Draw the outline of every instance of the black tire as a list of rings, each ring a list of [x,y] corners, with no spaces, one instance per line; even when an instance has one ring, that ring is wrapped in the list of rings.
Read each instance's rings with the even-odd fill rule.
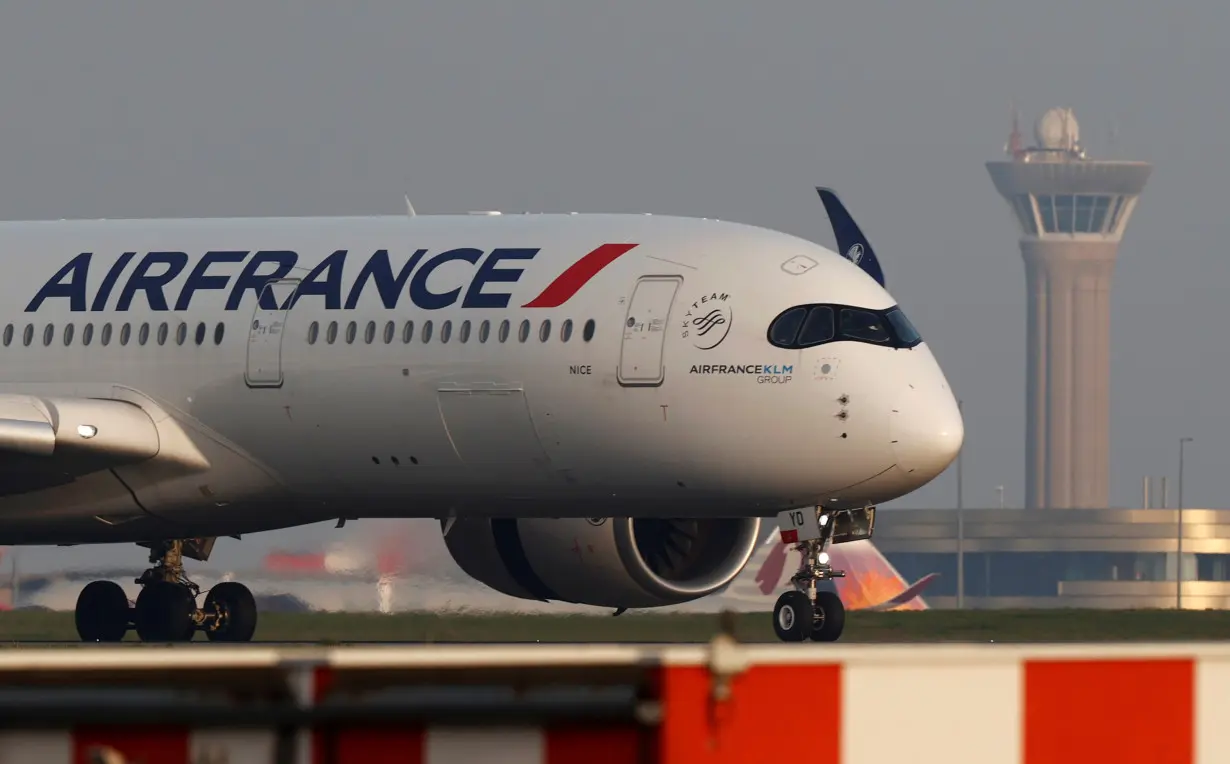
[[[75,609],[75,623],[80,639],[85,642],[119,642],[125,637],[130,621],[130,608],[127,597],[120,585],[112,581],[94,581],[84,587],[78,598]]]
[[[810,635],[814,618],[812,605],[807,596],[795,590],[783,593],[776,602],[773,613],[774,630],[779,640],[786,642],[799,642],[807,640]]]
[[[137,598],[134,616],[136,630],[142,642],[172,642],[191,641],[195,631],[192,617],[196,610],[195,597],[185,585],[161,581],[156,581],[145,586]]]
[[[845,613],[844,604],[836,593],[829,591],[822,591],[817,593],[813,616],[813,627],[810,635],[812,640],[818,642],[833,642],[839,639],[844,629]]]
[[[206,612],[220,612],[223,621],[217,629],[206,628],[206,636],[210,641],[223,642],[249,642],[253,638],[257,623],[257,606],[253,595],[247,587],[237,582],[223,582],[214,586],[207,595],[204,608]]]

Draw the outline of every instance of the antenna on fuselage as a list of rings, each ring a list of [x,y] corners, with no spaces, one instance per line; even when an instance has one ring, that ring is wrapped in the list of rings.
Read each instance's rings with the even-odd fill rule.
[[[404,196],[409,216],[414,217],[416,216],[416,212],[407,194]]]

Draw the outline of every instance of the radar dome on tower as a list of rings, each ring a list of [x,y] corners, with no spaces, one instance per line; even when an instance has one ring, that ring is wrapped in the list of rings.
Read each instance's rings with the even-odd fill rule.
[[[1035,127],[1035,136],[1039,146],[1046,149],[1075,149],[1079,144],[1079,126],[1070,108],[1052,108],[1045,112],[1039,119]]]

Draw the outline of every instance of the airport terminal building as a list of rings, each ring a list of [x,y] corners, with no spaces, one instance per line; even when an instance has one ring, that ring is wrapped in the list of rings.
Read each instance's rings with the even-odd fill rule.
[[[1172,509],[882,509],[877,512],[873,543],[907,581],[935,572],[940,574],[923,595],[931,608],[1052,608],[1056,607],[1230,609],[1230,509],[1182,509]],[[1181,593],[1176,576],[1176,560],[1180,550],[1180,526],[1183,581]]]

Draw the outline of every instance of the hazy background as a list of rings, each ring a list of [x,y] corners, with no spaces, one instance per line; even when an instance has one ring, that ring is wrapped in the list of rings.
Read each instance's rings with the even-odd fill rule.
[[[1014,98],[1030,139],[1034,120],[1049,106],[1073,106],[1090,156],[1150,160],[1156,167],[1123,243],[1112,304],[1112,502],[1139,506],[1142,474],[1171,475],[1173,504],[1179,436],[1190,436],[1185,486],[1187,506],[1229,506],[1226,308],[1221,293],[1230,283],[1226,205],[1230,4],[1212,2],[1153,3],[1136,0],[885,2],[852,3],[625,0],[618,2],[491,0],[484,2],[66,2],[5,3],[0,21],[0,219],[28,218],[402,213],[407,193],[420,213],[468,210],[653,212],[715,217],[768,226],[831,245],[831,234],[813,185],[835,186],[881,255],[889,287],[935,350],[966,411],[965,505],[994,505],[999,484],[1010,507],[1022,503],[1025,335],[1024,276],[1012,220],[982,164],[1002,155]],[[126,546],[22,554],[22,568],[112,560],[138,566],[144,560]],[[951,506],[956,497],[953,470],[896,506]],[[215,559],[224,564],[260,553],[275,535],[219,542]],[[330,535],[320,526],[276,535],[279,545]]]

